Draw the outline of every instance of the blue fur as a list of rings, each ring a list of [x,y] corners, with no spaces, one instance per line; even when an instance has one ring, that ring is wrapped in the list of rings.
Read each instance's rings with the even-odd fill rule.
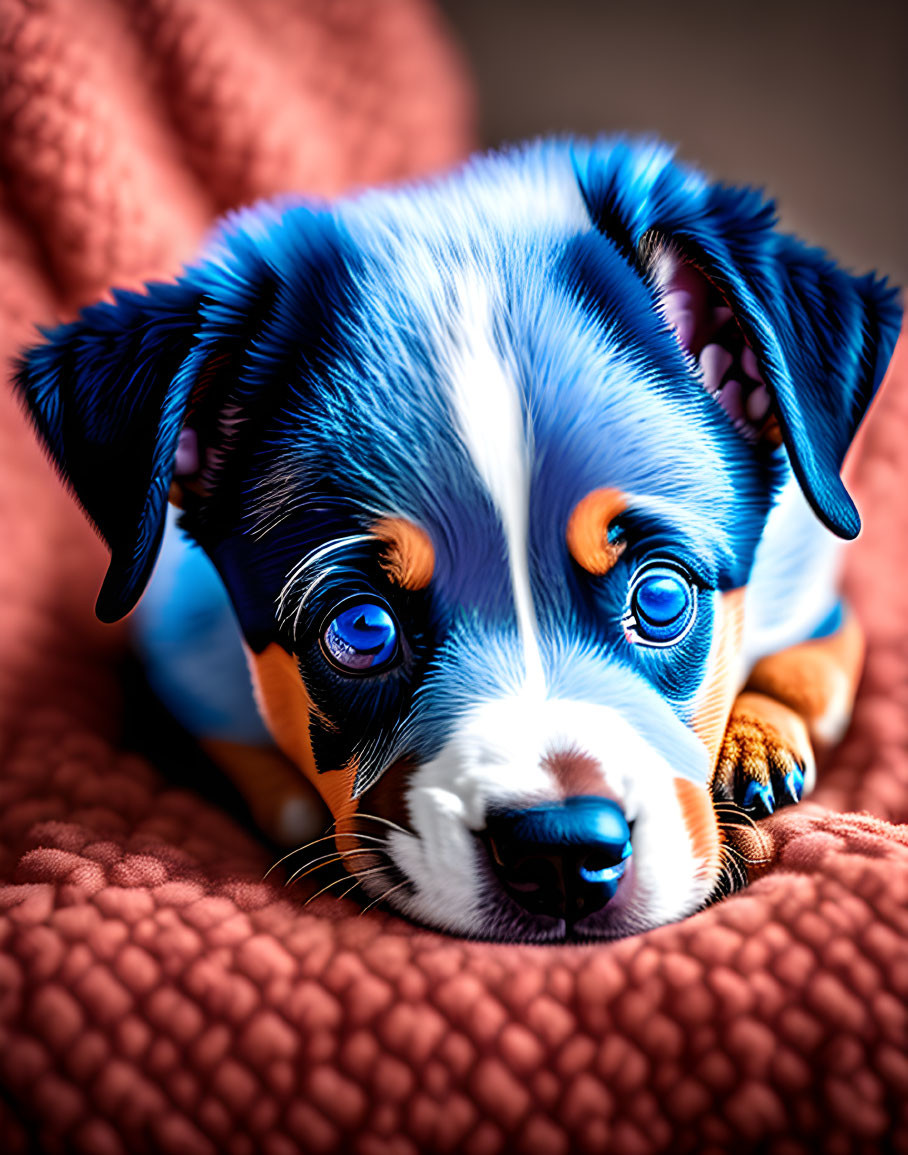
[[[190,733],[228,741],[267,746],[271,741],[249,691],[247,666],[228,593],[210,561],[198,546],[190,542],[176,525],[176,511],[171,508],[161,550],[152,577],[130,621],[133,639],[141,655],[149,684],[168,710]]]
[[[854,279],[818,252],[776,231],[773,206],[759,192],[713,184],[656,143],[605,139],[592,142],[554,141],[474,160],[458,172],[416,188],[375,192],[329,206],[286,199],[229,217],[202,257],[173,285],[150,285],[145,295],[122,294],[48,334],[21,362],[18,384],[51,455],[111,548],[113,559],[96,607],[106,621],[125,614],[139,598],[159,548],[176,441],[187,414],[222,457],[208,477],[210,495],[187,510],[183,524],[211,557],[229,591],[246,639],[255,651],[276,640],[299,655],[313,699],[324,713],[341,710],[349,733],[360,736],[361,790],[378,774],[402,733],[422,757],[440,746],[466,708],[514,683],[519,664],[514,606],[500,519],[457,431],[447,387],[457,335],[459,283],[476,283],[488,297],[494,352],[515,384],[534,443],[529,532],[533,590],[544,659],[552,685],[581,698],[645,685],[627,710],[650,709],[652,731],[668,709],[683,717],[707,669],[715,592],[745,585],[767,515],[791,465],[817,515],[840,536],[855,536],[860,522],[838,475],[843,456],[889,362],[900,318],[894,291],[872,276]],[[352,556],[343,582],[331,573],[292,638],[276,609],[296,564],[327,541],[362,532],[387,513],[410,518],[426,528],[436,549],[431,593],[402,599],[398,608],[409,647],[407,662],[371,684],[344,685],[319,657],[316,625],[344,593],[391,597],[373,556]],[[737,434],[659,314],[645,257],[656,240],[669,241],[689,256],[731,302],[774,394],[788,456],[756,451]],[[688,638],[663,652],[627,646],[620,626],[632,567],[664,546],[703,584],[697,621]],[[627,528],[647,543],[599,583],[571,562],[564,545],[568,517],[581,497],[605,485],[634,495]],[[347,759],[342,740],[327,727],[313,737],[326,769]],[[687,775],[701,781],[705,770],[690,752]]]
[[[319,319],[348,303],[333,283],[338,268],[355,260],[356,245],[384,243],[374,225],[396,230],[394,242],[404,248],[421,233],[453,267],[478,258],[496,269],[503,257],[521,270],[534,258],[531,235],[521,229],[507,237],[507,186],[496,221],[482,219],[487,205],[473,189],[572,164],[587,207],[626,262],[651,230],[674,238],[701,256],[705,267],[735,302],[772,380],[794,468],[819,514],[836,532],[853,537],[860,525],[837,474],[844,452],[885,368],[898,331],[899,310],[894,291],[870,276],[856,279],[839,270],[820,252],[774,231],[774,207],[756,192],[717,185],[677,162],[662,144],[619,141],[555,142],[473,162],[464,173],[422,191],[371,195],[330,210],[286,200],[235,215],[214,242],[204,263],[191,267],[177,285],[151,285],[146,295],[125,294],[84,311],[79,321],[48,333],[49,343],[30,352],[20,374],[21,387],[51,453],[83,501],[115,555],[98,610],[106,619],[125,612],[138,596],[159,541],[172,452],[187,396],[207,354],[224,343],[243,342],[243,371],[234,391],[238,400],[259,394],[278,367],[296,368],[303,348],[319,349],[331,342],[310,323],[314,268],[320,290],[338,299],[315,311]],[[371,310],[376,329],[356,335],[365,357],[372,343],[406,369],[417,370],[425,354],[418,332],[402,333],[396,323],[403,290],[409,301],[426,293],[399,268],[401,283],[375,283],[375,273],[352,271],[359,290],[379,294]],[[103,469],[124,482],[126,458],[144,457],[145,467],[129,494],[94,494],[95,465],[87,476],[80,468],[90,447],[102,449]],[[250,334],[244,324],[268,277],[276,284],[276,305],[262,333]],[[433,474],[423,453],[415,461],[421,477]],[[625,282],[642,292],[640,281],[629,269]],[[438,301],[426,300],[427,310],[436,315]],[[346,236],[345,224],[354,225],[355,241]],[[440,224],[451,232],[440,241]],[[63,434],[64,397],[68,425]]]

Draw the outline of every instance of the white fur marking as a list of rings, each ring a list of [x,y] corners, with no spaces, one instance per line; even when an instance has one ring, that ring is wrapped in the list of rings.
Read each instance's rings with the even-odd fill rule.
[[[516,694],[479,704],[466,716],[439,755],[416,770],[408,783],[407,800],[413,834],[394,832],[388,842],[394,861],[413,884],[413,891],[400,900],[401,909],[424,922],[461,933],[483,933],[487,928],[479,861],[482,850],[469,832],[482,830],[491,806],[520,807],[560,798],[560,788],[546,761],[553,750],[580,750],[600,767],[601,785],[596,792],[616,800],[635,827],[632,862],[617,894],[603,914],[601,931],[605,937],[641,929],[678,918],[702,904],[711,888],[702,862],[695,859],[673,783],[678,771],[613,707],[565,699],[543,698],[523,689]]]
[[[839,576],[842,558],[842,543],[822,525],[808,505],[794,477],[786,483],[778,502],[771,512],[757,550],[746,594],[744,653],[744,676],[758,659],[801,642],[832,612],[840,597]]]
[[[532,436],[525,419],[521,397],[513,379],[494,348],[490,327],[490,304],[487,289],[476,275],[464,279],[459,291],[462,326],[459,345],[454,352],[450,385],[455,417],[463,441],[499,513],[505,534],[518,629],[523,651],[526,684],[543,691],[546,683],[538,641],[538,630],[529,574],[528,531]]]

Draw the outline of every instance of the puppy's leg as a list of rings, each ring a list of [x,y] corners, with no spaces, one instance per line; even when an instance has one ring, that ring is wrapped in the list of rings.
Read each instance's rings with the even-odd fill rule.
[[[131,618],[133,641],[142,658],[149,683],[161,701],[238,788],[258,826],[275,842],[291,847],[316,837],[330,821],[327,809],[299,770],[276,748],[256,708],[238,625],[220,578],[203,552],[186,538],[175,523],[176,513],[171,512],[157,566],[143,597]]]
[[[277,844],[288,847],[297,846],[319,836],[330,823],[330,815],[317,793],[305,780],[298,769],[277,747],[202,737],[198,740],[201,747],[230,779],[243,796],[257,825]]]
[[[863,633],[854,617],[845,609],[842,621],[834,631],[823,637],[809,640],[757,661],[743,690],[734,703],[713,776],[712,789],[715,799],[733,802],[759,816],[796,801],[813,786],[815,775],[814,749],[831,745],[841,737],[848,723],[863,662]]]

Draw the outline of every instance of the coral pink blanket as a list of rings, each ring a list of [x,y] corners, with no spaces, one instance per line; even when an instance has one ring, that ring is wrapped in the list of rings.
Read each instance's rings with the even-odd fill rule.
[[[102,551],[44,463],[5,389],[0,404],[0,1151],[100,1155],[288,1155],[311,1152],[567,1155],[574,1152],[908,1152],[908,834],[908,726],[908,357],[873,415],[859,487],[867,528],[849,567],[848,589],[870,633],[869,661],[853,728],[823,775],[815,801],[770,821],[774,853],[750,889],[680,924],[608,946],[535,948],[457,942],[324,896],[303,909],[304,893],[261,880],[271,858],[255,837],[214,804],[180,787],[184,766],[166,750],[152,764],[122,748],[121,631],[95,624],[90,612],[105,563]],[[467,148],[468,100],[457,60],[420,0],[256,0],[88,0],[26,5],[0,0],[0,350],[5,358],[30,335],[29,327],[118,284],[175,271],[216,210],[286,187],[327,191],[443,165]]]

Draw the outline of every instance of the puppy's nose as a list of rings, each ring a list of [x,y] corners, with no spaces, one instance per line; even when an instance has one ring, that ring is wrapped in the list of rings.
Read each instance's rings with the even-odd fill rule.
[[[631,852],[630,831],[621,808],[614,801],[594,796],[574,796],[559,804],[550,804],[489,815],[484,835],[493,867],[506,892],[528,912],[565,919],[570,925],[605,906],[615,893]]]

